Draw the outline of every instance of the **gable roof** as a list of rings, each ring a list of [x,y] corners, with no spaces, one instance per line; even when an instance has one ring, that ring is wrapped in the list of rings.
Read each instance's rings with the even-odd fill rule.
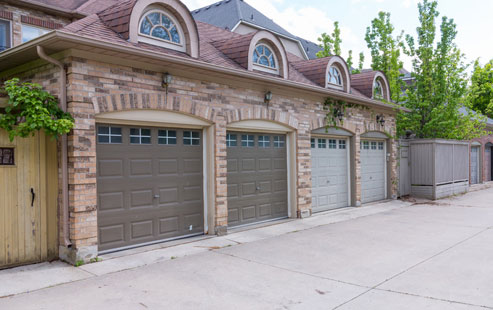
[[[316,53],[322,49],[317,44],[294,35],[289,32],[277,24],[272,20],[251,6],[243,0],[223,0],[191,12],[193,17],[197,20],[231,31],[241,22],[247,23],[270,31],[300,42],[309,59],[313,59],[316,58]]]
[[[91,14],[96,13],[120,2],[120,0],[3,0],[16,5],[22,5],[36,8],[45,11],[49,13],[55,12],[59,14],[62,13],[66,14],[75,15],[79,17],[83,17]]]

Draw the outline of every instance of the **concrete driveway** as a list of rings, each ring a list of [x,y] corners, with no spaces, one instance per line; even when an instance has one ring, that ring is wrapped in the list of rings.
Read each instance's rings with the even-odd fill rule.
[[[404,203],[399,201],[318,215],[304,220],[289,221],[263,228],[234,233],[227,236],[201,240],[184,245],[151,248],[106,256],[102,262],[77,268],[50,264],[39,267],[45,274],[47,283],[63,268],[74,277],[67,283],[45,288],[41,285],[31,292],[0,298],[0,309],[265,309],[441,309],[493,309],[493,192],[492,188],[433,203],[417,204]],[[37,266],[0,272],[0,288],[16,281],[39,281],[39,277],[29,276]]]

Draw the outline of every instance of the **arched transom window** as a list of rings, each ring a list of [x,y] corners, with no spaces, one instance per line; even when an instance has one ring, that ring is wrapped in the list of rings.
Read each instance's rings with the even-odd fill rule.
[[[383,88],[380,80],[378,79],[377,78],[374,82],[373,87],[373,91],[374,99],[383,99]]]
[[[150,37],[156,39],[165,41],[180,45],[182,45],[182,40],[179,29],[175,21],[167,14],[162,11],[158,10],[153,10],[148,12],[142,17],[140,25],[139,34]]]
[[[329,69],[327,80],[329,84],[342,87],[343,85],[342,76],[339,70],[336,66],[331,66]]]
[[[272,72],[279,72],[279,70],[276,56],[270,47],[265,44],[260,43],[262,44],[258,44],[253,52],[253,64],[255,68],[263,71]]]

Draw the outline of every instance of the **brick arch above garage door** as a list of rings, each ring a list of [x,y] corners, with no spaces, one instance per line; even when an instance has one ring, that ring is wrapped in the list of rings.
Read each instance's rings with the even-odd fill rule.
[[[119,111],[134,110],[161,110],[172,111],[192,115],[201,119],[215,123],[219,114],[218,111],[203,103],[181,101],[180,97],[172,96],[168,96],[163,93],[121,93],[123,94],[108,95],[106,96],[94,97],[92,101],[95,115],[96,114]]]
[[[227,124],[243,121],[250,120],[262,120],[281,124],[288,127],[292,130],[299,128],[299,121],[296,117],[289,113],[277,110],[268,109],[262,106],[251,106],[253,107],[237,109],[228,111],[225,114]]]

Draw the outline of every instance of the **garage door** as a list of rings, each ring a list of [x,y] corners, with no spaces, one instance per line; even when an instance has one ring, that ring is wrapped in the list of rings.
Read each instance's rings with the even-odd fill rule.
[[[100,251],[159,241],[165,239],[188,235],[203,233],[203,200],[202,135],[200,130],[185,130],[179,129],[106,125],[97,125],[97,168],[99,247]]]
[[[479,147],[471,147],[471,184],[478,184],[479,182]]]
[[[349,206],[349,180],[348,149],[349,145],[347,139],[325,138],[311,138],[312,183],[312,211],[315,212],[325,211],[338,208]]]
[[[361,179],[362,203],[365,203],[382,200],[386,198],[386,175],[385,144],[383,141],[365,140],[361,140]]]
[[[287,199],[287,164],[286,135],[281,135],[227,132],[227,171],[228,193],[228,226],[237,226],[286,217],[288,216],[287,210],[288,206]]]

